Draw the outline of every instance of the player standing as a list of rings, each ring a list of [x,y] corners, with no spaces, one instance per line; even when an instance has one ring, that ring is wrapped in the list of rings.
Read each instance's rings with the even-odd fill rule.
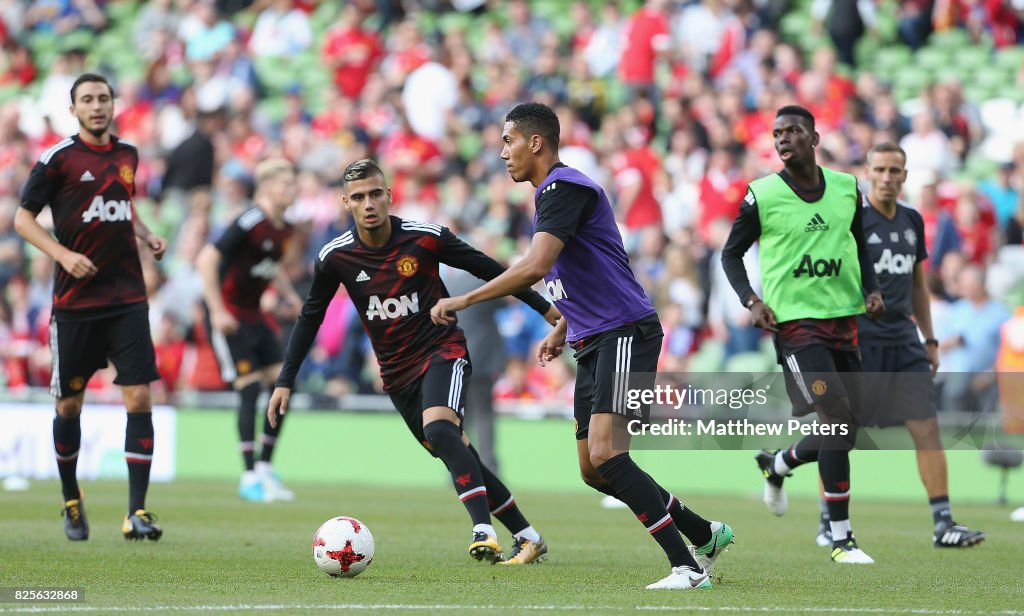
[[[294,500],[294,494],[283,485],[271,467],[272,456],[281,428],[280,424],[273,426],[264,418],[259,462],[255,460],[255,426],[258,396],[263,388],[271,389],[281,366],[282,352],[278,328],[272,315],[262,312],[260,305],[262,295],[272,281],[280,293],[298,310],[302,302],[284,271],[278,265],[285,255],[293,229],[284,219],[284,212],[293,202],[296,188],[294,168],[288,160],[278,158],[265,160],[255,168],[254,206],[236,218],[217,242],[204,247],[197,260],[197,267],[203,279],[204,296],[209,313],[212,343],[221,367],[222,379],[239,392],[238,431],[245,470],[238,489],[241,498],[252,501]]]
[[[439,301],[430,314],[437,325],[450,324],[456,312],[474,304],[527,289],[542,278],[564,317],[542,342],[537,356],[541,366],[559,356],[568,339],[578,361],[574,408],[578,459],[583,479],[591,487],[626,503],[667,555],[672,573],[647,589],[711,588],[709,568],[734,538],[729,525],[707,521],[683,505],[642,470],[630,457],[628,423],[632,419],[648,420],[649,407],[634,411],[625,407],[628,389],[652,389],[663,337],[659,316],[632,272],[605,190],[584,174],[559,162],[559,121],[553,110],[537,102],[517,105],[506,115],[501,155],[513,180],[530,182],[536,189],[535,232],[527,255],[499,277],[468,294]],[[679,532],[692,540],[698,564]]]
[[[756,458],[765,478],[765,504],[777,515],[783,515],[789,506],[781,483],[794,467],[817,460],[828,506],[833,540],[832,560],[839,563],[868,564],[875,562],[856,545],[849,518],[850,478],[849,452],[855,444],[861,390],[856,316],[866,311],[873,319],[884,313],[884,303],[863,237],[861,200],[855,177],[816,165],[815,147],[820,143],[813,115],[801,106],[786,106],[778,109],[773,130],[775,148],[785,167],[781,172],[752,181],[723,251],[722,265],[741,302],[750,310],[756,325],[773,333],[777,354],[786,376],[786,385],[797,416],[816,411],[821,424],[832,426],[832,434],[809,435],[785,451],[759,453]],[[759,262],[765,299],[761,300],[751,288],[742,258],[755,240],[760,242]]]
[[[381,168],[373,161],[364,158],[349,165],[344,171],[342,202],[353,217],[356,226],[326,244],[318,254],[312,285],[287,346],[284,364],[268,407],[268,417],[273,425],[286,412],[296,375],[315,338],[329,304],[342,283],[357,309],[376,352],[384,387],[418,442],[448,467],[456,491],[474,525],[469,553],[478,560],[499,561],[503,554],[490,518],[493,514],[514,534],[514,550],[503,564],[518,565],[544,560],[548,547],[520,511],[507,487],[483,463],[463,432],[465,379],[472,373],[464,334],[453,322],[440,329],[430,323],[429,308],[448,294],[439,276],[439,263],[465,270],[487,281],[501,274],[503,266],[459,239],[445,227],[388,216],[392,195]],[[536,292],[527,291],[516,296],[553,323],[561,315]]]
[[[52,360],[51,392],[57,399],[52,433],[64,500],[65,533],[70,540],[88,540],[89,527],[76,474],[81,438],[80,418],[86,385],[93,374],[113,361],[127,412],[125,451],[129,480],[129,505],[122,529],[125,538],[158,540],[163,532],[145,508],[154,444],[150,383],[159,379],[148,321],[148,305],[136,238],[141,239],[159,260],[164,254],[168,242],[152,233],[136,214],[133,202],[138,153],[135,147],[111,134],[114,104],[114,90],[103,76],[86,72],[76,79],[71,89],[71,112],[79,120],[80,132],[45,151],[33,168],[21,194],[21,205],[15,217],[16,232],[56,261],[53,305],[50,328]],[[35,218],[49,204],[55,226],[56,240]]]
[[[886,142],[874,146],[867,154],[866,171],[870,186],[863,209],[863,228],[867,246],[887,307],[885,315],[876,321],[859,315],[857,323],[863,371],[865,376],[860,426],[884,426],[905,425],[915,444],[919,473],[927,493],[933,516],[933,546],[938,547],[970,547],[984,541],[985,533],[954,523],[948,496],[948,471],[936,414],[936,394],[932,378],[939,365],[938,342],[934,337],[924,267],[927,254],[923,219],[917,211],[898,200],[906,176],[906,153],[895,143]],[[827,516],[823,514],[818,535],[819,545],[832,545]],[[918,327],[925,337],[923,345],[918,334]]]

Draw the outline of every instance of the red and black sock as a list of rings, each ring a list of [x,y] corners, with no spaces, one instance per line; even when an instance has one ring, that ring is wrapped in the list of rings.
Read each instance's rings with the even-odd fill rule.
[[[818,465],[830,522],[841,522],[849,519],[850,477],[849,451],[833,449],[826,447],[821,451]],[[834,537],[834,541],[846,538]]]
[[[681,501],[658,484],[651,477],[651,481],[655,483],[677,530],[689,539],[692,544],[698,547],[705,545],[711,540],[710,522],[683,505]]]
[[[514,535],[524,530],[530,525],[516,503],[510,491],[500,479],[481,461],[478,453],[471,444],[469,449],[479,463],[487,494],[488,507],[490,508],[490,514],[496,518]]]
[[[814,435],[810,435],[805,437],[787,449],[782,451],[781,454],[783,461],[791,470],[801,465],[818,461],[822,441],[820,436]]]
[[[129,515],[140,509],[145,509],[145,500],[149,482],[152,459],[154,448],[154,431],[151,412],[144,413],[128,413],[125,441],[125,457],[127,462],[129,478]]]
[[[699,569],[666,508],[657,484],[642,470],[637,466],[628,453],[623,453],[612,458],[597,467],[598,472],[610,485],[619,499],[626,503],[646,529],[663,549],[672,567],[687,566]]]
[[[254,467],[255,423],[256,407],[260,389],[259,383],[251,383],[239,390],[239,404],[237,420],[240,446],[246,471],[252,471]]]
[[[479,462],[463,441],[459,427],[447,420],[437,420],[424,426],[424,435],[432,450],[445,464],[450,471],[455,489],[460,499],[466,508],[474,525],[491,523],[488,505],[488,496]]]
[[[80,498],[80,492],[77,480],[77,464],[81,441],[81,434],[80,415],[70,419],[66,419],[56,414],[53,421],[53,437],[56,459],[65,502],[66,501]]]

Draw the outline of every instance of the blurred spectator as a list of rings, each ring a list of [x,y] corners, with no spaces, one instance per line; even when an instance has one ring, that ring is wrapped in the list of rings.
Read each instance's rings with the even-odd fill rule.
[[[898,30],[901,40],[909,46],[913,51],[924,45],[932,29],[931,14],[934,0],[904,0],[898,4]]]
[[[1000,164],[998,172],[995,178],[983,180],[978,184],[978,189],[992,203],[997,224],[1004,227],[1018,210],[1021,197],[1018,182],[1015,177],[1015,166],[1011,161]]]
[[[968,265],[960,273],[958,280],[962,298],[952,305],[946,318],[939,323],[936,335],[940,342],[941,359],[943,371],[948,373],[942,387],[944,404],[939,408],[963,410],[985,409],[994,384],[994,376],[990,373],[994,368],[999,347],[1001,325],[1011,317],[1006,307],[989,297],[985,288],[985,276],[983,270],[973,265]]]
[[[753,325],[749,310],[737,301],[721,262],[721,252],[731,228],[732,218],[718,218],[710,222],[709,229],[709,247],[712,251],[708,259],[710,266],[710,290],[707,311],[707,320],[714,338],[724,343],[724,352],[723,361],[736,354],[758,350],[763,331]],[[757,265],[757,244],[745,253],[743,258],[746,269],[750,276],[751,285],[755,293],[761,294],[759,269]]]
[[[303,51],[313,43],[313,34],[307,14],[295,7],[293,0],[273,0],[258,16],[249,41],[249,49],[254,56],[291,57]]]
[[[198,125],[192,135],[173,150],[168,156],[163,188],[164,192],[176,190],[188,192],[197,187],[207,187],[212,185],[214,168],[214,146],[212,137],[222,128],[224,112],[219,110],[200,112]]]
[[[189,12],[181,20],[179,24],[178,35],[184,42],[186,46],[186,55],[190,61],[205,61],[213,59],[235,36],[235,29],[230,23],[218,17],[215,5],[212,0],[197,0],[190,8]]]
[[[510,0],[505,4],[508,20],[503,32],[503,36],[508,46],[524,65],[532,66],[544,45],[544,41],[551,30],[550,24],[545,20],[534,15],[529,3],[525,0]]]
[[[877,19],[875,2],[868,0],[813,0],[811,7],[811,15],[818,24],[824,24],[842,62],[850,66],[857,66],[854,51],[857,41],[868,31],[874,29]]]
[[[592,74],[596,77],[605,77],[615,70],[619,65],[621,53],[621,41],[624,35],[625,24],[618,7],[616,3],[603,3],[601,10],[601,21],[590,37],[583,51],[583,56]]]
[[[929,256],[929,262],[933,267],[937,267],[944,262],[945,255],[950,252],[959,250],[961,241],[952,218],[948,213],[940,208],[937,192],[938,186],[935,172],[923,171],[918,199],[916,205],[923,218],[927,248]]]
[[[329,29],[324,40],[322,55],[325,63],[334,71],[334,80],[342,95],[353,99],[358,97],[366,83],[370,73],[383,56],[383,46],[379,35],[364,27],[365,15],[355,3],[348,3],[343,8],[337,24]]]
[[[1012,214],[1006,221],[1004,227],[1004,243],[1007,245],[1020,245],[1024,244],[1024,199],[1018,197],[1018,201]]]
[[[137,49],[147,49],[156,35],[161,32],[176,32],[181,16],[173,0],[151,0],[143,4],[135,17],[132,38],[134,44]]]
[[[0,288],[4,288],[10,279],[24,271],[24,243],[13,227],[14,215],[20,205],[14,197],[2,197],[0,201]]]
[[[988,207],[982,207],[978,193],[972,189],[965,189],[956,204],[953,218],[957,232],[961,240],[960,250],[967,258],[969,262],[979,265],[985,265],[993,250],[994,238],[994,216]]]
[[[645,0],[644,5],[627,20],[624,35],[625,40],[619,64],[619,74],[623,83],[631,88],[646,92],[652,100],[658,100],[653,91],[656,63],[669,49],[671,41],[665,0]]]
[[[404,112],[410,126],[415,133],[426,140],[436,143],[445,137],[449,113],[456,104],[458,93],[457,80],[447,65],[448,57],[443,57],[438,61],[429,61],[422,64],[411,72],[405,81],[402,93],[402,100]]]
[[[900,144],[907,156],[907,167],[908,173],[912,174],[916,172],[929,171],[944,176],[954,169],[949,139],[942,131],[937,128],[930,112],[921,110],[912,120],[912,132],[901,139]]]
[[[66,34],[80,28],[95,31],[101,30],[107,23],[106,17],[102,10],[95,0],[34,0],[25,15],[24,20],[24,25],[38,32],[51,32],[58,35]]]

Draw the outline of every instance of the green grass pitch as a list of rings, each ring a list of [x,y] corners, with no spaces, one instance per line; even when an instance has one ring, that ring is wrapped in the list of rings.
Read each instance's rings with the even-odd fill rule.
[[[148,503],[166,529],[160,543],[125,542],[120,531],[127,485],[120,481],[83,483],[92,538],[84,543],[69,543],[63,535],[57,482],[34,482],[27,492],[0,493],[0,587],[76,587],[85,589],[85,603],[55,605],[0,603],[0,613],[174,613],[317,614],[326,612],[415,614],[520,613],[583,614],[663,613],[946,614],[1024,614],[1024,525],[1009,522],[1006,508],[954,504],[957,517],[988,532],[988,541],[970,550],[939,550],[932,548],[926,503],[853,500],[854,525],[862,547],[879,562],[873,566],[841,566],[829,562],[828,551],[812,543],[818,505],[811,499],[794,499],[785,518],[773,518],[755,496],[679,496],[704,515],[731,523],[738,542],[720,559],[713,590],[692,592],[646,591],[643,587],[669,572],[664,557],[627,510],[601,510],[597,493],[521,492],[516,499],[550,545],[550,561],[536,566],[505,568],[473,562],[466,553],[470,531],[464,510],[448,490],[296,485],[296,503],[250,504],[236,498],[233,483],[189,481],[153,485]],[[333,579],[319,572],[310,555],[312,534],[326,518],[343,514],[359,518],[372,530],[377,544],[374,564],[355,579]],[[509,535],[502,529],[501,540],[508,547]]]

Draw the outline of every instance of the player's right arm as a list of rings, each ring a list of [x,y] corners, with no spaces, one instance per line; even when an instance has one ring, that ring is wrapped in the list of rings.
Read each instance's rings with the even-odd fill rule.
[[[55,167],[39,161],[34,166],[21,192],[21,206],[15,214],[14,227],[18,234],[31,244],[48,255],[75,279],[87,278],[96,274],[98,270],[94,263],[85,255],[75,252],[59,243],[37,220],[38,215],[46,204],[50,203],[61,177]]]
[[[750,310],[755,325],[769,331],[777,331],[777,321],[774,311],[762,301],[753,290],[743,260],[744,255],[761,236],[761,228],[757,203],[754,194],[748,190],[722,251],[722,264],[728,280],[744,306]]]
[[[282,366],[268,405],[267,416],[271,426],[276,427],[278,416],[282,416],[287,412],[289,399],[300,368],[315,340],[328,308],[342,281],[340,276],[328,262],[333,253],[329,253],[324,259],[317,261],[311,286],[288,341]]]
[[[210,313],[211,324],[216,330],[226,334],[232,334],[238,330],[239,323],[226,307],[221,292],[220,266],[223,259],[231,259],[243,243],[246,233],[240,226],[237,218],[224,233],[222,237],[215,243],[204,246],[197,258],[196,266],[203,284],[203,296]]]

